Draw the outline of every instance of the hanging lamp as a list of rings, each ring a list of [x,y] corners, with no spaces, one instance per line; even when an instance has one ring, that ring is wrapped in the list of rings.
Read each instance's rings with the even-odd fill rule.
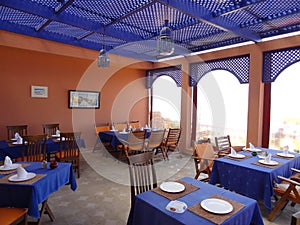
[[[106,51],[104,47],[105,46],[103,46],[99,53],[98,60],[98,67],[105,68],[105,67],[109,67],[110,65],[110,59],[107,52]]]
[[[172,37],[172,32],[168,24],[168,20],[165,20],[165,23],[163,28],[161,29],[160,34],[157,41],[157,50],[159,55],[166,56],[170,55],[174,53],[174,45]]]

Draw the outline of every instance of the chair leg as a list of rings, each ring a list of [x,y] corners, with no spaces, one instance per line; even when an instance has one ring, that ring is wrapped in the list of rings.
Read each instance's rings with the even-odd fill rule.
[[[287,199],[287,195],[283,195],[279,201],[278,201],[273,209],[269,215],[268,218],[269,221],[273,221],[272,220],[278,211],[286,205],[288,201]]]
[[[41,223],[42,217],[44,214],[48,214],[49,217],[52,222],[53,222],[55,218],[54,215],[51,210],[48,204],[48,199],[46,199],[42,204],[42,206],[40,212],[40,217],[36,223],[38,225],[42,224]]]

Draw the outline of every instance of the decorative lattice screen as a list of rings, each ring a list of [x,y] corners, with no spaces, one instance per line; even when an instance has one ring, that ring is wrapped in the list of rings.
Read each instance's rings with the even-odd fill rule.
[[[171,77],[175,82],[178,87],[181,87],[182,81],[182,66],[180,65],[176,65],[178,66],[174,66],[156,69],[146,71],[146,88],[148,89],[152,87],[154,81],[159,77],[165,75]]]
[[[190,86],[197,86],[197,85],[199,81],[204,75],[213,70],[216,70],[221,69],[226,70],[233,74],[239,81],[241,84],[250,82],[249,81],[249,71],[250,61],[250,57],[247,53],[247,55],[243,55],[241,56],[221,59],[208,61],[204,62],[199,62],[191,64],[190,65]]]
[[[300,61],[300,47],[295,47],[297,48],[293,48],[264,52],[263,73],[262,81],[265,82],[274,82],[276,79],[284,69],[297,62]]]

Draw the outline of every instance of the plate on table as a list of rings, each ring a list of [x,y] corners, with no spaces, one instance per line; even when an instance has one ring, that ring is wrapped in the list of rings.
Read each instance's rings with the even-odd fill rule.
[[[53,137],[59,137],[61,136],[56,134],[54,135],[50,135]]]
[[[276,153],[276,155],[283,157],[290,158],[294,158],[295,156],[295,155],[288,153],[289,154],[281,153]]]
[[[20,164],[13,164],[8,168],[4,167],[4,165],[0,166],[0,170],[3,171],[7,171],[16,169],[22,165]]]
[[[228,202],[227,201],[215,198],[211,198],[203,200],[200,204],[202,208],[209,212],[217,214],[225,214],[229,213],[233,210],[233,206]]]
[[[248,148],[247,148],[243,148],[243,150],[254,152],[260,152],[263,150],[255,148],[254,149]]]
[[[241,158],[239,159],[244,158],[246,157],[246,156],[242,154],[238,154],[238,153],[234,155],[232,154],[228,154],[229,157],[236,158]]]
[[[14,142],[11,143],[14,145],[22,145],[22,143]],[[25,141],[25,144],[27,144],[27,141]]]
[[[118,133],[121,134],[128,134],[128,132],[124,131],[126,132],[122,131]]]
[[[17,138],[12,138],[9,140],[13,141],[17,141]]]
[[[166,192],[173,193],[177,193],[181,192],[185,190],[185,186],[183,184],[176,182],[164,182],[160,185],[160,189]]]
[[[277,161],[271,160],[268,162],[263,159],[257,161],[259,162],[259,163],[267,165],[278,165],[279,163]]]
[[[13,182],[17,182],[26,181],[34,178],[36,175],[35,173],[27,173],[27,177],[23,178],[19,178],[17,174],[13,175],[8,178],[9,181]]]
[[[109,130],[112,132],[117,132],[119,130]]]

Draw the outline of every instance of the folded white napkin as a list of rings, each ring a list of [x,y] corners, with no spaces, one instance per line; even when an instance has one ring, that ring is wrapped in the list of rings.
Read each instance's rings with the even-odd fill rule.
[[[122,131],[122,132],[126,132],[126,131],[125,127]]]
[[[115,131],[116,130],[114,126],[112,124],[112,130]]]
[[[14,136],[16,140],[17,139],[20,137],[20,136],[18,132],[16,132]]]
[[[17,144],[22,144],[23,140],[23,139],[20,135],[17,139]]]
[[[283,152],[286,156],[287,154],[288,156],[289,146],[286,146],[284,150],[283,151]]]
[[[249,144],[250,149],[255,149],[255,147],[250,141]]]
[[[28,173],[24,168],[20,166],[20,167],[17,168],[17,177],[22,179],[23,178],[27,178]]]
[[[147,123],[145,126],[146,129],[149,128]]]
[[[11,168],[12,164],[12,161],[9,156],[6,156],[4,162],[4,168]]]
[[[142,131],[145,129],[142,127],[139,129]]]
[[[237,153],[236,152],[234,149],[234,148],[231,147],[231,155],[236,156]]]
[[[58,130],[56,130],[56,135],[59,136],[60,136],[60,131]]]
[[[271,160],[272,154],[270,153],[266,156],[265,161],[265,162],[269,163]]]
[[[183,213],[187,208],[187,207],[186,203],[182,202],[183,201],[173,200],[175,201],[170,201],[166,207],[166,209],[172,212],[179,213]]]

